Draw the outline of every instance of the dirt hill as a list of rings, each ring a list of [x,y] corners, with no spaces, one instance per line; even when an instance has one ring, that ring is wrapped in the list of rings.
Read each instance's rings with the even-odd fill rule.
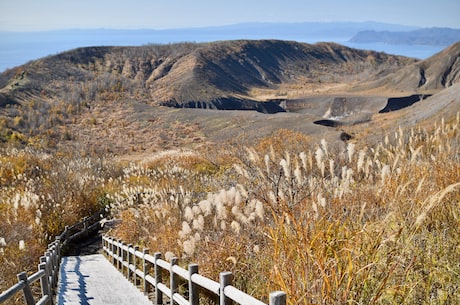
[[[388,98],[425,93],[433,94],[459,81],[459,43],[424,61],[376,52],[352,49],[333,43],[306,44],[297,42],[268,40],[254,41],[241,40],[198,44],[190,43],[136,47],[93,47],[77,49],[40,59],[6,71],[0,75],[0,140],[4,142],[14,141],[50,147],[67,146],[100,153],[135,154],[163,149],[236,139],[253,139],[269,134],[277,128],[293,129],[318,137],[339,139],[343,131],[336,126],[370,123],[375,115],[386,106]],[[326,127],[312,122],[327,120]],[[340,121],[330,123],[339,117]]]
[[[413,93],[419,93],[432,94],[451,86],[456,83],[460,82],[460,41],[444,50],[425,60],[417,62],[372,83],[369,87],[380,90],[384,89],[389,90]],[[364,87],[362,86],[360,90]]]
[[[357,50],[331,43],[322,43],[314,45],[293,42],[264,40],[262,41],[228,41],[200,44],[189,43],[169,45],[155,45],[140,47],[101,47],[83,48],[48,57],[5,72],[2,76],[2,91],[15,100],[17,91],[45,90],[54,95],[63,95],[63,91],[89,96],[89,100],[107,91],[128,92],[142,95],[151,102],[179,106],[191,106],[205,103],[203,107],[219,109],[219,103],[213,102],[222,98],[237,97],[247,99],[250,91],[254,88],[276,88],[279,84],[332,83],[347,83],[358,80],[373,79],[386,75],[416,60],[374,52]],[[78,85],[88,87],[82,92],[78,92]]]

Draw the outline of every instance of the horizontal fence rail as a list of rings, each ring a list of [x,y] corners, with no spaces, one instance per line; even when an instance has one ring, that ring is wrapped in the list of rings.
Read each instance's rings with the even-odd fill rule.
[[[214,296],[220,305],[229,305],[233,302],[243,305],[268,305],[263,302],[243,292],[232,286],[232,273],[228,272],[221,272],[219,282],[214,281],[199,274],[197,264],[190,264],[187,270],[180,267],[177,258],[172,258],[169,263],[161,258],[161,253],[150,254],[148,249],[143,249],[141,252],[138,246],[128,245],[120,240],[107,236],[103,236],[102,239],[103,250],[108,260],[129,280],[136,286],[140,285],[145,294],[154,293],[154,304],[163,304],[163,296],[167,297],[172,305],[176,304],[183,305],[199,305],[199,292],[204,290]],[[286,294],[280,291],[276,291],[269,294],[269,305],[286,305]],[[169,279],[164,282],[163,275],[167,275]],[[179,290],[179,284],[185,282],[185,288],[183,284]]]
[[[99,228],[100,224],[100,212],[89,217],[86,217],[80,222],[71,226],[66,226],[62,234],[56,237],[55,241],[49,244],[44,254],[40,259],[38,266],[38,271],[32,275],[28,276],[26,272],[20,272],[17,276],[19,282],[0,294],[0,305],[10,299],[19,292],[22,291],[26,305],[34,305],[53,304],[54,291],[57,285],[60,265],[62,248],[75,239],[82,237]],[[32,292],[31,285],[40,280],[41,294],[41,298],[36,302]]]

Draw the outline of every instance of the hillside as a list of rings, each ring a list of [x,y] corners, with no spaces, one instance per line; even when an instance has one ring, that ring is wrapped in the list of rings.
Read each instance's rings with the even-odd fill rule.
[[[0,78],[0,99],[2,119],[2,130],[0,134],[3,141],[38,142],[47,145],[77,145],[104,152],[125,153],[200,143],[225,126],[229,128],[226,139],[234,137],[240,133],[241,123],[228,122],[228,114],[218,113],[181,111],[177,108],[196,108],[238,110],[256,110],[262,113],[276,113],[286,111],[281,105],[284,100],[312,94],[316,95],[367,79],[377,79],[412,63],[417,60],[387,54],[353,49],[331,43],[308,44],[293,42],[269,40],[255,41],[241,40],[209,43],[186,43],[167,45],[151,45],[140,47],[98,47],[80,48],[44,58],[4,72]],[[262,135],[287,124],[278,116],[279,123],[261,128]],[[315,133],[316,127],[291,123],[290,128]],[[253,116],[249,113],[238,113],[234,116]],[[312,122],[317,118],[311,117],[306,120]],[[318,134],[332,132],[318,130]]]
[[[163,253],[166,260],[175,255],[185,264],[192,261],[200,265],[200,274],[216,278],[223,269],[235,274],[232,284],[267,303],[268,291],[285,291],[288,305],[317,304],[460,304],[460,257],[460,220],[458,216],[460,192],[460,114],[459,43],[424,61],[374,52],[362,51],[328,43],[314,45],[272,40],[268,41],[226,41],[202,44],[189,43],[138,47],[101,47],[81,48],[31,62],[0,74],[0,254],[0,291],[16,284],[18,272],[34,270],[48,243],[68,226],[93,213],[104,214],[103,229],[117,239]],[[15,304],[23,302],[23,295],[16,294]]]
[[[267,291],[282,290],[287,293],[290,305],[320,303],[335,304],[356,303],[360,304],[379,303],[401,304],[459,302],[460,256],[458,245],[460,238],[458,211],[460,168],[458,149],[460,118],[450,122],[441,121],[434,132],[421,129],[401,129],[389,134],[390,139],[373,146],[368,143],[349,142],[344,150],[336,151],[330,142],[322,141],[311,148],[309,138],[295,133],[283,131],[251,147],[222,145],[210,154],[200,154],[189,150],[173,151],[147,156],[137,163],[113,162],[110,157],[80,157],[73,153],[48,154],[31,149],[2,149],[1,188],[2,206],[0,271],[3,280],[0,289],[4,291],[18,282],[16,275],[21,270],[32,270],[50,239],[59,234],[65,225],[100,210],[102,203],[114,220],[109,228],[110,236],[166,254],[166,259],[175,255],[184,262],[193,261],[200,265],[201,274],[218,275],[221,270],[228,270],[235,274],[233,285],[261,295],[268,295]],[[18,294],[18,305],[24,298]],[[331,279],[349,278],[344,281]]]
[[[379,112],[390,109],[392,120],[403,117],[403,111],[394,112],[416,103],[418,107],[428,107],[428,99],[436,100],[437,94],[459,81],[459,64],[460,44],[455,44],[431,58],[423,61],[376,52],[353,49],[332,43],[305,44],[291,41],[263,40],[257,41],[240,40],[208,43],[186,43],[167,45],[151,45],[140,47],[99,47],[81,48],[40,59],[6,71],[0,77],[0,138],[2,142],[14,142],[37,145],[50,148],[69,147],[90,152],[124,155],[141,154],[175,147],[194,146],[231,140],[248,141],[271,133],[281,127],[302,132],[317,138],[342,139],[343,126],[367,126],[378,129],[374,123],[379,121]],[[215,110],[232,110],[223,112]]]
[[[444,50],[425,60],[407,66],[378,80],[364,86],[358,86],[358,91],[366,87],[381,90],[391,90],[411,93],[432,94],[449,87],[456,83],[460,82],[460,42],[457,42]]]
[[[181,106],[194,102],[211,102],[208,106],[212,108],[212,101],[223,97],[247,95],[252,88],[273,88],[279,84],[314,83],[346,83],[352,80],[373,79],[393,71],[414,61],[410,59],[374,52],[357,50],[330,43],[321,43],[312,45],[293,42],[265,40],[261,41],[229,41],[200,44],[189,43],[169,45],[154,45],[142,47],[95,47],[78,49],[45,58],[5,72],[4,76],[11,87],[2,89],[12,93],[26,89],[47,90],[59,95],[68,79],[81,83],[93,82],[93,89],[89,94],[108,89],[119,81],[118,91],[133,91],[145,93],[157,103],[177,103]]]

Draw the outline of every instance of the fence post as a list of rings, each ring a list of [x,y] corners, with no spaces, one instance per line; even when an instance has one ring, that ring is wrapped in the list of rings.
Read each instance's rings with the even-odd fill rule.
[[[158,288],[158,284],[162,282],[162,278],[161,267],[158,265],[157,260],[159,260],[161,257],[161,253],[158,252],[154,254],[154,263],[155,283],[155,294],[156,304],[163,304],[163,297],[162,293]]]
[[[193,274],[197,274],[198,272],[198,265],[196,264],[190,264],[189,267],[189,304],[192,305],[199,305],[199,288],[197,284],[193,283],[192,278]]]
[[[286,293],[285,293],[282,291],[277,291],[270,293],[269,304],[270,305],[285,305],[286,303]]]
[[[88,223],[89,217],[84,217],[83,220],[83,232],[84,232],[86,231],[88,227]]]
[[[178,288],[178,277],[173,271],[173,266],[178,264],[178,258],[176,257],[172,257],[170,263],[170,293],[171,291],[170,300],[170,304],[172,305],[176,304],[175,303],[173,299],[175,293],[177,292]]]
[[[56,250],[57,259],[58,263],[60,263],[61,257],[61,241],[59,236],[58,235],[55,239],[56,247],[57,252]]]
[[[121,254],[122,252],[121,261],[121,268],[122,272],[120,273],[124,274],[123,267],[124,269],[124,264],[123,264],[127,259],[127,254],[125,248],[125,247],[127,248],[128,244],[127,246],[126,242],[122,242],[121,247]]]
[[[127,253],[127,272],[126,276],[129,281],[130,279],[130,275],[131,271],[130,273],[131,256],[130,250],[133,246],[132,244],[128,244]]]
[[[121,241],[120,246],[119,244],[120,248],[120,251],[121,255],[119,259],[120,259],[120,271],[124,276],[124,274],[123,267],[124,269],[123,263],[125,259],[125,253],[124,249],[123,249],[126,244],[125,242]]]
[[[103,248],[107,248],[107,244],[105,239],[103,235],[101,237],[101,241],[103,253],[105,253],[106,250]]]
[[[220,290],[219,297],[220,301],[219,304],[222,305],[230,305],[231,303],[231,299],[227,298],[224,291],[226,286],[227,286],[231,285],[232,279],[232,273],[230,272],[221,272],[220,275]]]
[[[64,234],[65,232],[64,237],[65,238],[64,242],[68,242],[69,240],[69,234],[70,236],[69,230],[69,226],[65,226]]]
[[[113,266],[114,262],[112,254],[113,256],[113,254],[112,239],[111,237],[103,235],[103,240],[105,243],[106,250],[109,262],[113,263],[112,264]]]
[[[117,248],[118,255],[118,259],[117,266],[121,273],[122,273],[122,269],[123,267],[121,262],[122,262],[123,257],[123,253],[122,246],[123,246],[122,241],[121,239],[118,239]]]
[[[115,255],[118,255],[118,249],[116,245],[117,242],[118,241],[113,238],[111,238],[110,243],[111,243],[112,259],[112,263],[116,268],[117,266],[117,262],[115,258]]]
[[[149,255],[149,250],[148,248],[144,248],[143,251],[143,288],[144,294],[148,295],[150,289],[149,288],[148,282],[146,281],[146,277],[149,272],[149,268],[148,263],[145,258],[148,253]]]
[[[23,288],[23,292],[25,303],[28,305],[35,305],[35,301],[34,301],[32,293],[28,280],[27,273],[25,272],[21,272],[21,273],[17,275],[18,280],[20,281],[24,281],[25,283],[25,287]]]
[[[54,278],[53,279],[55,284],[57,284],[59,277],[60,262],[57,255],[56,254],[57,250],[57,246],[58,245],[54,244],[53,245],[49,251],[47,252],[50,252],[50,257],[52,269],[53,270],[52,272],[54,276]]]
[[[41,256],[39,260],[40,263],[39,267],[39,269],[42,264],[45,266],[45,271],[46,275],[45,276],[47,279],[48,284],[50,288],[55,288],[53,287],[52,286],[51,278],[52,276],[52,265],[51,267],[49,263],[47,263],[47,259],[46,256]],[[50,290],[51,292],[51,289]]]
[[[137,271],[137,260],[136,251],[140,250],[139,249],[139,246],[134,246],[133,251],[134,249],[133,260],[134,269],[133,274],[134,284],[137,288],[138,283],[136,269]]]
[[[114,250],[114,248],[113,241],[114,241],[112,237],[107,236],[103,237],[105,238],[107,247],[108,257],[109,255],[109,260],[112,264],[113,265],[115,264],[114,255],[115,254],[113,250]]]
[[[53,287],[55,287],[55,283],[56,284],[58,279],[58,275],[56,271],[56,267],[53,260],[53,257],[52,257],[50,252],[48,250],[45,254],[46,260],[46,265],[47,263],[50,269],[50,279],[49,284]]]
[[[48,300],[51,305],[53,304],[53,298],[51,290],[49,283],[48,271],[46,267],[46,263],[45,263],[40,263],[38,267],[40,271],[41,270],[45,271],[45,275],[40,279],[41,288],[42,296],[43,298],[46,294],[48,296]]]

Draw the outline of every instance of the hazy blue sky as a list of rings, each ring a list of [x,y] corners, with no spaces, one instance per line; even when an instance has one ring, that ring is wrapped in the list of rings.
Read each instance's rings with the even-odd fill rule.
[[[246,22],[283,22],[374,21],[426,27],[447,27],[460,28],[460,0],[320,0],[314,1],[304,0],[150,0],[5,0],[0,0],[0,30],[15,31],[44,30],[78,28],[157,29],[225,25]]]

